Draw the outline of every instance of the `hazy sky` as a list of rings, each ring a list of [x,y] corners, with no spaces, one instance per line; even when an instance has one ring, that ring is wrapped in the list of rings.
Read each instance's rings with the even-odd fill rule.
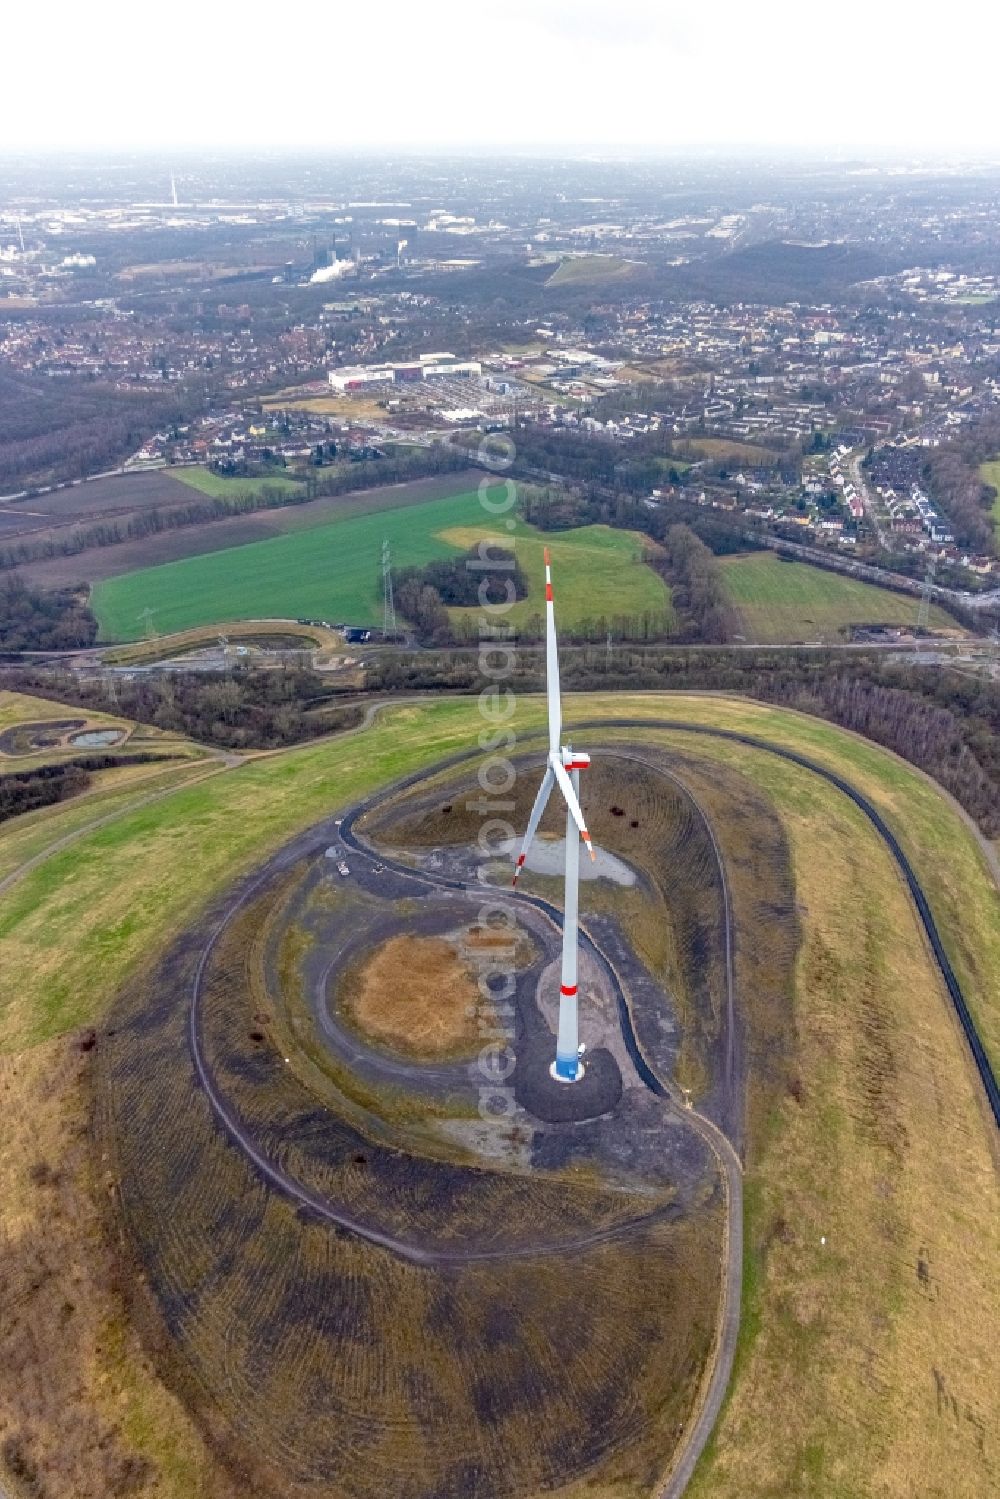
[[[666,148],[697,144],[1000,149],[1000,113],[996,101],[996,61],[1000,45],[1000,8],[987,0],[957,0],[933,8],[889,0],[842,0],[821,6],[801,0],[724,0],[683,7],[661,0],[509,0],[494,5],[467,0],[303,0],[285,7],[253,0],[174,0],[157,6],[112,0],[50,0],[43,6],[9,5],[0,32],[6,64],[0,89],[0,147],[307,146],[336,149],[376,146],[513,147],[583,143]]]

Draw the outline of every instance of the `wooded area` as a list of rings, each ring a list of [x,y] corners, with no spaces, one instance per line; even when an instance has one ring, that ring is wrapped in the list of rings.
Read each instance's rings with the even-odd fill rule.
[[[31,587],[16,573],[0,579],[0,650],[7,652],[72,649],[91,646],[97,638],[97,622],[87,606],[83,592],[71,589],[46,592]]]
[[[565,690],[703,690],[736,693],[808,712],[864,734],[934,776],[963,805],[989,837],[1000,836],[1000,684],[947,668],[922,666],[860,652],[847,658],[833,651],[777,651],[687,650],[661,646],[631,647],[611,650],[595,646],[563,651],[561,678]],[[476,691],[482,686],[473,654],[444,651],[380,656],[367,671],[369,692]],[[525,647],[516,652],[512,690],[538,692],[543,688],[544,662],[537,648]]]
[[[176,758],[170,755],[151,752],[138,752],[124,755],[87,755],[22,770],[0,774],[0,822],[40,807],[64,801],[88,789],[92,782],[92,772],[124,765],[132,765]]]
[[[110,383],[78,377],[31,376],[0,367],[0,494],[73,480],[117,466],[159,428],[185,423],[201,412],[206,400],[205,385],[197,381],[180,386],[153,386],[147,390],[122,390]]]
[[[239,666],[229,673],[151,673],[116,680],[117,710],[124,717],[190,737],[205,744],[237,750],[277,748],[357,725],[364,709],[355,703],[338,705],[339,694],[326,678],[310,669],[290,664],[279,670],[257,670]],[[0,687],[31,693],[88,709],[107,709],[107,690],[102,680],[81,678],[69,671],[48,667],[12,666],[0,671]]]
[[[984,481],[979,471],[980,463],[1000,453],[1000,415],[991,415],[963,429],[948,443],[930,451],[926,466],[927,481],[930,492],[950,521],[958,543],[980,553],[996,554],[995,528],[990,512],[997,492]]]

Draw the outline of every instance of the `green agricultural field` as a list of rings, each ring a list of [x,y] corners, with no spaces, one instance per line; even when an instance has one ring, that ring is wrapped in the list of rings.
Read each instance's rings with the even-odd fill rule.
[[[668,587],[643,559],[654,543],[636,533],[596,524],[568,531],[546,533],[519,521],[511,535],[520,564],[528,578],[529,596],[515,604],[503,618],[520,630],[530,621],[539,622],[544,612],[544,548],[550,547],[558,618],[561,627],[570,630],[590,622],[650,615],[668,632],[675,624]],[[463,551],[496,533],[485,526],[457,527],[443,533],[444,539]],[[478,619],[478,609],[452,609],[450,613],[454,621]]]
[[[380,560],[382,539],[390,540],[394,568],[419,565],[473,545],[497,530],[485,523],[477,494],[472,491],[420,504],[346,518],[274,538],[129,573],[99,582],[90,601],[99,621],[101,640],[133,640],[143,632],[143,612],[149,607],[158,633],[169,633],[241,619],[321,618],[370,625],[382,622]],[[598,526],[546,535],[518,521],[512,534],[521,544],[532,595],[510,612],[513,623],[521,624],[544,609],[543,545],[549,541],[561,573],[561,618],[568,627],[588,619],[652,614],[670,624],[669,592],[660,578],[642,562],[643,540],[634,534]]]
[[[772,551],[724,558],[722,566],[730,600],[739,612],[745,639],[766,644],[785,642],[828,642],[845,638],[851,625],[916,626],[918,599],[797,561],[785,561]],[[930,626],[935,629],[959,631],[957,623],[938,606],[931,606]]]
[[[991,513],[998,541],[1000,541],[1000,459],[995,459],[984,463],[980,467],[980,473],[984,481],[998,492],[993,504]]]
[[[289,493],[301,491],[301,481],[282,474],[269,475],[265,477],[230,477],[222,476],[209,469],[200,467],[186,467],[169,470],[169,476],[210,497],[233,498],[250,493],[257,494],[265,489],[278,490]]]
[[[483,515],[475,491],[415,506],[408,506],[333,522],[270,539],[128,573],[96,584],[91,601],[104,640],[135,640],[142,632],[141,612],[150,608],[157,631],[166,634],[202,625],[243,619],[316,617],[359,624],[380,624],[382,609],[380,563],[382,540],[389,539],[395,568],[422,564],[453,550],[439,532]]]

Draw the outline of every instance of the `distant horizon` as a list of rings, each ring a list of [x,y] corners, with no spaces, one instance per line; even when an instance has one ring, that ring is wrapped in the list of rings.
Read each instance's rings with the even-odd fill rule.
[[[590,142],[468,143],[399,141],[344,144],[241,142],[207,140],[203,142],[149,142],[135,147],[118,143],[92,144],[41,142],[10,147],[0,142],[0,162],[26,162],[55,159],[83,164],[112,165],[146,161],[163,162],[210,158],[245,160],[252,158],[336,161],[437,159],[457,161],[524,160],[585,165],[588,161],[632,163],[754,160],[767,165],[799,164],[842,167],[1000,166],[1000,141],[994,146],[899,146],[855,143],[795,145],[763,142],[728,141],[659,145]]]
[[[54,0],[46,15],[44,51],[39,48],[38,19],[24,7],[14,10],[5,29],[7,56],[31,59],[31,66],[9,69],[0,103],[0,150],[330,150],[430,154],[454,151],[453,140],[480,154],[596,151],[644,156],[719,149],[899,155],[1000,153],[1000,123],[995,110],[994,60],[1000,48],[1000,12],[959,0],[924,28],[891,7],[843,0],[833,17],[787,0],[763,0],[753,9],[727,0],[701,13],[645,0],[509,0],[501,15],[469,7],[459,0],[428,0],[420,7],[384,0],[376,11],[304,1],[287,16],[232,12],[190,0],[176,0],[168,15],[137,11],[120,0],[96,0],[90,7]]]

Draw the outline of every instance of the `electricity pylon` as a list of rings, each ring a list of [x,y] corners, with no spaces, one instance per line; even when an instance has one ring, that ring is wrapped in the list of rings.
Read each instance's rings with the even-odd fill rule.
[[[396,619],[393,592],[390,543],[386,538],[382,544],[382,568],[384,601],[383,634],[385,639],[396,638]]]

